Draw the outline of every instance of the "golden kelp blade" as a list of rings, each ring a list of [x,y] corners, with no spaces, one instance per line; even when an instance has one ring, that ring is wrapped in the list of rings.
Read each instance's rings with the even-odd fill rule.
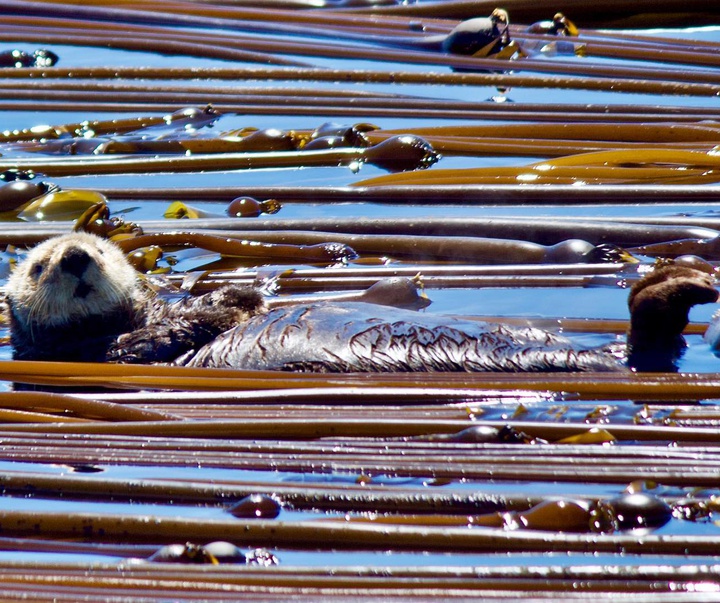
[[[442,184],[478,184],[511,182],[543,184],[552,183],[583,183],[602,184],[642,182],[649,184],[666,182],[713,183],[720,181],[720,156],[712,152],[708,153],[692,151],[653,149],[634,149],[630,150],[605,151],[568,156],[531,164],[524,167],[477,168],[457,169],[433,169],[428,171],[386,175],[358,182],[356,186],[408,185],[417,184],[437,185]]]

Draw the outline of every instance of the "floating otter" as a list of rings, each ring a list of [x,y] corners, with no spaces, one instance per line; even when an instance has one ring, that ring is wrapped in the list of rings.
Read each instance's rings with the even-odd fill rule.
[[[105,361],[128,363],[170,363],[188,366],[323,372],[454,371],[612,371],[627,370],[608,350],[576,348],[568,339],[536,328],[519,328],[430,315],[363,302],[323,302],[282,307],[267,311],[260,294],[251,288],[227,286],[210,293],[171,304],[149,296],[143,290],[133,270],[115,245],[90,234],[73,234],[52,239],[37,246],[11,276],[7,288],[14,359]],[[710,275],[685,266],[673,265],[656,270],[633,286],[630,295],[631,324],[628,336],[628,365],[638,370],[675,370],[675,362],[685,346],[681,334],[688,321],[688,310],[695,304],[714,302],[718,296]]]
[[[92,234],[75,233],[51,239],[35,247],[9,278],[6,289],[13,357],[22,360],[30,360],[170,362],[182,354],[202,346],[263,308],[262,296],[254,289],[233,287],[171,304],[152,297],[142,286],[136,272],[116,245]],[[133,346],[133,352],[120,353],[121,346]]]

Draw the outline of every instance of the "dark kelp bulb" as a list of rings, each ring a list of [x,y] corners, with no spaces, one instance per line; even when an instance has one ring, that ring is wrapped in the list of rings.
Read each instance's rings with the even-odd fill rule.
[[[501,9],[495,9],[489,17],[480,17],[467,20],[460,23],[451,31],[442,43],[442,50],[450,54],[473,55],[494,42],[498,43],[497,49],[493,48],[488,54],[496,52],[509,43],[509,17],[507,12]]]
[[[231,202],[226,210],[227,215],[234,217],[257,217],[263,214],[273,214],[278,212],[282,206],[277,200],[271,199],[259,201],[251,197],[237,197]]]

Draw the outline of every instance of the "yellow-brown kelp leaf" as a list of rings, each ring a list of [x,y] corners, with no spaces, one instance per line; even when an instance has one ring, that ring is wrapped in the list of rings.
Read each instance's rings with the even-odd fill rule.
[[[573,22],[568,19],[563,13],[559,12],[554,15],[552,20],[539,21],[532,24],[526,29],[528,33],[542,34],[562,36],[579,36],[579,31]]]
[[[180,201],[176,201],[171,203],[163,214],[165,219],[196,219],[210,217],[217,217],[217,214],[192,206]]]
[[[29,221],[60,220],[74,219],[80,216],[87,210],[97,204],[106,202],[106,198],[99,192],[88,190],[59,190],[42,196],[34,200],[18,214],[19,218]]]
[[[151,246],[149,247],[137,249],[128,255],[127,258],[130,263],[138,272],[145,273],[153,272],[157,270],[157,261],[163,257],[163,252],[161,248],[157,246]]]
[[[136,224],[132,222],[126,222],[122,217],[110,217],[110,212],[105,201],[101,201],[91,206],[76,219],[73,230],[77,232],[88,232],[104,238],[113,238],[121,236],[134,236],[142,233],[142,229]]]
[[[708,184],[720,181],[720,155],[698,151],[643,148],[641,149],[590,152],[564,156],[523,166],[482,168],[444,169],[405,174],[390,174],[358,182],[354,186],[406,185],[524,184],[614,184],[632,183],[653,184]]]
[[[616,438],[607,430],[595,427],[590,429],[584,433],[571,436],[559,440],[555,443],[562,444],[604,444],[616,442]]]

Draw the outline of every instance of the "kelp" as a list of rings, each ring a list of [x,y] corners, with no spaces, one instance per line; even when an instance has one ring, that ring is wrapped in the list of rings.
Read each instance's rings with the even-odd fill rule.
[[[397,174],[376,177],[358,182],[357,186],[393,185],[493,184],[514,183],[553,184],[629,184],[640,183],[659,184],[664,183],[711,184],[720,181],[720,156],[713,152],[702,152],[648,148],[636,149],[585,153],[567,156],[535,163],[522,167],[443,169],[436,169],[427,173]]]
[[[153,189],[104,187],[99,190],[112,201],[163,200],[184,200],[196,202],[227,202],[242,193],[259,199],[275,198],[284,203],[354,203],[432,205],[462,204],[501,206],[522,204],[561,207],[565,205],[600,205],[629,206],[668,203],[700,203],[713,201],[717,197],[712,187],[698,185],[671,187],[656,185],[597,185],[589,188],[570,185],[558,185],[551,187],[529,184],[515,185],[402,185],[363,187],[308,186],[303,188],[288,186],[253,186],[169,188],[159,187]],[[690,223],[691,218],[684,216],[661,218],[654,216],[608,218],[608,220],[617,221],[659,223],[663,222],[703,226],[699,217]],[[707,217],[707,224],[713,226],[713,217]]]
[[[366,162],[392,172],[427,168],[437,161],[438,156],[432,147],[420,138],[409,134],[390,138],[372,147],[364,148],[351,147],[314,150],[264,152],[230,152],[225,148],[223,153],[185,155],[181,145],[177,150],[182,153],[167,156],[101,155],[87,155],[71,159],[62,157],[34,158],[0,158],[0,170],[16,169],[25,171],[29,170],[55,176],[176,172],[215,171],[249,169],[325,166],[347,166],[356,171]]]
[[[646,149],[651,142],[655,148],[710,152],[716,146],[718,129],[699,124],[666,123],[584,124],[574,122],[561,124],[538,122],[523,124],[509,124],[494,126],[466,126],[423,128],[414,129],[435,149],[443,153],[469,156],[489,154],[536,155],[552,157],[606,150]],[[159,139],[140,138],[140,130],[124,134],[112,134],[96,138],[87,136],[95,131],[91,125],[70,124],[19,134],[7,132],[4,137],[9,140],[25,135],[29,140],[6,145],[5,149],[14,153],[74,154],[168,154],[227,153],[249,151],[282,151],[299,150],[307,144],[312,133],[295,130],[287,132],[277,130],[253,131],[236,137],[232,132],[212,137],[205,131],[202,136],[188,136],[178,125],[176,137]],[[472,114],[475,106],[469,103],[451,103],[416,99],[358,98],[352,100],[352,109],[369,108],[375,114],[381,105],[383,110],[396,111],[452,110],[462,115]],[[345,104],[350,108],[346,95],[339,95],[336,100],[328,95],[315,98],[300,94],[296,100],[286,94],[257,93],[242,96],[246,105],[260,104],[266,108],[272,103],[306,103],[306,109],[314,103],[333,103],[335,109]],[[377,146],[361,155],[360,160],[385,166],[387,162],[379,145],[397,136],[408,136],[402,130],[374,130],[366,134],[367,140]],[[151,92],[127,92],[123,89],[93,93],[98,100],[135,100]],[[207,93],[193,97],[185,90],[176,92],[152,91],[154,99],[168,97],[201,102]],[[45,140],[47,134],[77,132],[77,139],[54,142]],[[12,90],[11,96],[37,98],[40,93],[33,87],[24,91]],[[63,98],[87,98],[87,90],[57,93]],[[410,149],[397,148],[398,157],[405,155]],[[109,132],[110,125],[100,124],[99,130]],[[415,165],[409,157],[404,163],[409,169]]]
[[[175,67],[85,67],[71,68],[54,67],[37,70],[17,70],[2,74],[5,79],[59,78],[68,79],[154,79],[158,80],[189,79],[199,76],[222,80],[294,80],[298,81],[376,83],[515,87],[597,90],[632,93],[663,94],[706,97],[716,97],[720,89],[720,85],[708,83],[665,81],[639,78],[620,80],[609,77],[580,77],[471,73],[451,73],[406,71],[355,70],[304,68],[237,68],[209,67],[204,69]],[[76,101],[72,104],[59,102],[47,103],[37,102],[32,106],[37,110],[59,110],[65,106],[84,110],[119,107],[113,110],[154,111],[159,107],[151,98],[140,102],[123,104]],[[258,107],[245,109],[243,105],[232,106],[220,103],[218,108],[229,111],[238,110],[263,114],[276,114],[280,109]],[[284,105],[284,112],[299,115],[318,115],[318,109],[295,105]],[[26,106],[21,102],[4,101],[0,105],[7,108]],[[328,106],[322,108],[322,115],[335,115],[339,113]],[[176,108],[176,103],[166,110]],[[343,115],[351,114],[345,109]],[[386,109],[384,115],[391,115]]]
[[[594,373],[568,375],[548,374],[544,375],[489,373],[425,373],[421,383],[413,373],[374,374],[371,382],[362,374],[347,374],[327,375],[257,371],[202,369],[180,367],[120,365],[61,362],[0,361],[0,377],[18,382],[79,387],[100,387],[129,389],[225,390],[305,388],[320,387],[352,387],[363,384],[369,387],[451,388],[456,387],[469,390],[509,390],[572,392],[582,399],[687,400],[714,399],[717,392],[717,374],[700,375],[650,374],[629,374],[625,375]]]
[[[716,552],[715,524],[718,452],[717,374],[523,375],[327,375],[8,361],[0,364],[0,376],[8,381],[56,387],[63,393],[9,392],[0,395],[4,471],[0,486],[10,496],[32,496],[48,510],[58,498],[67,506],[57,512],[3,511],[0,570],[5,596],[27,597],[29,592],[74,598],[300,598],[344,601],[360,594],[373,599],[508,598],[571,596],[587,600],[624,595],[696,594],[715,579],[705,561]],[[267,61],[266,65],[214,67],[63,67],[8,69],[0,81],[0,108],[28,111],[71,111],[89,120],[4,132],[2,164],[26,161],[83,175],[120,158],[83,155],[99,149],[136,155],[115,169],[185,168],[168,161],[189,151],[188,171],[229,160],[257,125],[252,115],[276,116],[291,128],[262,144],[304,145],[313,135],[306,116],[341,117],[352,125],[379,117],[460,121],[453,127],[363,128],[363,139],[376,145],[395,135],[421,135],[435,152],[474,159],[485,154],[538,157],[546,168],[496,168],[503,179],[484,185],[432,165],[419,184],[399,177],[382,186],[246,186],[240,175],[227,187],[87,187],[121,211],[149,200],[182,201],[196,209],[245,197],[328,212],[341,203],[399,206],[393,220],[284,218],[284,213],[256,218],[145,220],[127,229],[92,211],[78,226],[102,219],[103,234],[119,238],[127,251],[157,243],[169,254],[195,244],[210,246],[213,254],[242,253],[256,236],[258,252],[236,273],[217,263],[211,271],[169,272],[161,286],[196,293],[230,283],[264,286],[270,304],[365,297],[364,289],[386,276],[419,277],[432,299],[433,288],[629,286],[650,264],[646,254],[674,256],[690,250],[714,259],[716,221],[708,211],[686,216],[656,216],[662,203],[713,206],[717,109],[705,99],[718,96],[716,44],[587,30],[589,19],[623,18],[645,4],[618,7],[614,0],[572,11],[584,57],[540,56],[509,61],[447,56],[417,49],[416,40],[449,32],[461,18],[491,13],[458,1],[365,9],[332,2],[312,10],[275,11],[290,0],[249,7],[244,0],[230,3],[18,2],[2,3],[9,41],[58,40],[85,45],[109,44],[185,56]],[[201,548],[213,539],[232,540],[234,545],[293,548],[327,569],[296,561],[271,567],[161,563],[156,554],[162,544]],[[618,103],[619,97],[588,104],[459,101],[451,98],[481,85],[693,96],[692,105],[679,97],[669,106]],[[583,511],[602,501],[638,493],[657,505],[661,519],[674,512],[668,532],[567,533],[587,520]],[[593,263],[547,264],[549,246],[580,236],[588,242],[626,245],[637,254],[593,257]],[[71,221],[4,222],[0,242],[21,248],[73,228]],[[285,261],[331,263],[306,246],[354,236],[361,258],[341,257],[341,270],[286,266]],[[528,323],[548,328],[623,336],[628,321],[543,318]],[[244,496],[272,496],[276,519],[236,518],[227,511]],[[510,3],[512,38],[527,46],[555,40],[527,34],[519,16],[548,10],[519,0]],[[415,63],[413,69],[311,67],[314,57]],[[387,573],[373,561],[355,565],[328,551],[407,552]],[[483,205],[487,216],[425,219],[422,205]],[[13,557],[15,551],[114,556],[106,561],[62,563]],[[564,216],[512,218],[492,206],[545,205]],[[628,217],[580,216],[567,205],[621,206]],[[531,566],[516,551],[571,555],[552,567]],[[460,552],[508,554],[507,568],[474,556],[470,568]],[[116,514],[79,512],[88,501],[126,505]],[[223,112],[246,114],[239,131],[223,131]],[[446,551],[441,564],[421,568],[413,556]],[[607,554],[602,565],[577,564],[573,553]],[[513,177],[559,175],[551,187]],[[486,320],[528,325],[527,317],[485,316]],[[498,527],[498,512],[508,514],[515,531]],[[444,86],[442,97],[407,86]],[[391,94],[357,86],[395,83]],[[647,552],[665,556],[667,565],[648,564]],[[692,7],[661,6],[667,18]],[[171,117],[181,106],[213,107]],[[123,112],[118,119],[93,119],[102,111]],[[164,518],[152,504],[178,506]],[[306,165],[298,148],[287,166]],[[480,236],[497,237],[492,253]],[[700,334],[706,325],[693,323],[686,332]],[[322,33],[323,41],[307,41],[305,33]],[[380,46],[381,38],[411,50]],[[543,521],[521,525],[535,511]],[[309,81],[332,85],[312,91]],[[674,66],[651,63],[662,55]],[[478,67],[496,72],[449,71]],[[251,482],[244,470],[263,472]],[[141,168],[148,155],[164,155]]]
[[[308,240],[331,234],[341,241],[344,232],[348,241],[381,235],[388,246],[392,245],[392,236],[448,237],[436,244],[453,245],[452,237],[457,238],[458,256],[462,254],[461,237],[482,237],[531,241],[536,244],[552,246],[574,238],[588,241],[594,245],[608,243],[622,246],[665,242],[680,239],[712,239],[718,234],[714,229],[697,226],[647,225],[636,222],[623,223],[617,220],[604,223],[602,218],[588,220],[559,217],[527,218],[515,216],[473,218],[453,217],[427,217],[422,220],[411,218],[315,219],[262,219],[250,221],[230,221],[219,219],[200,219],[192,221],[193,226],[206,232],[233,237],[265,236],[277,239],[294,236]],[[149,221],[142,224],[146,232],[159,232],[166,224]],[[381,242],[379,251],[383,250]]]
[[[36,537],[41,534],[58,538],[82,535],[89,539],[101,533],[106,538],[123,540],[127,542],[151,542],[202,541],[230,539],[242,547],[263,541],[287,548],[310,547],[328,550],[375,550],[379,549],[444,551],[467,552],[549,552],[561,547],[565,550],[579,552],[594,551],[612,553],[622,550],[626,553],[712,555],[717,543],[713,537],[700,536],[686,537],[678,535],[646,535],[641,538],[628,534],[596,535],[522,532],[487,529],[469,530],[465,528],[345,524],[341,522],[290,522],[259,520],[248,522],[226,519],[196,519],[153,517],[152,534],[147,530],[148,516],[80,513],[70,516],[60,512],[38,512],[0,511],[0,518],[5,533],[11,535],[32,534]]]
[[[244,57],[249,61],[279,62],[269,55],[252,55],[246,51],[228,49],[235,44],[242,44],[242,48],[274,52],[277,48],[277,40],[235,36],[233,40],[216,34],[217,46],[209,44],[213,37],[204,34],[202,41],[187,34],[174,33],[175,40],[166,41],[156,40],[154,47],[150,41],[159,35],[158,25],[187,24],[191,17],[197,25],[204,24],[211,27],[227,26],[248,31],[262,31],[268,36],[274,33],[289,34],[303,34],[310,23],[322,24],[316,35],[333,37],[336,41],[332,44],[294,42],[286,38],[282,40],[283,53],[290,54],[362,58],[378,61],[392,61],[429,64],[449,64],[455,68],[476,69],[505,69],[507,60],[482,57],[478,59],[406,49],[398,52],[388,48],[380,50],[369,47],[342,46],[337,39],[371,41],[381,44],[388,41],[387,32],[379,32],[373,37],[373,30],[357,26],[364,18],[323,13],[290,14],[271,10],[219,10],[184,7],[184,15],[175,12],[162,15],[149,11],[78,6],[73,10],[59,9],[51,4],[25,3],[23,12],[38,14],[43,17],[50,14],[69,20],[90,18],[133,23],[156,23],[155,29],[135,27],[142,41],[129,36],[112,38],[101,32],[105,44],[125,48],[172,51],[182,54],[195,54],[204,52],[206,56]],[[611,71],[600,64],[590,66],[576,65],[569,62],[553,61],[553,71],[580,74],[590,71],[596,75],[611,75]],[[93,32],[93,36],[83,36],[83,30],[58,29],[56,36],[72,36],[77,44],[97,45],[99,32]],[[57,42],[59,38],[46,33],[38,34],[36,29],[22,32],[25,38],[45,43]],[[525,70],[548,70],[542,61],[525,58],[520,60]],[[630,67],[614,68],[614,77],[637,77],[641,71]],[[3,6],[5,11],[13,14],[18,10],[12,1]],[[403,35],[402,28],[387,23],[386,28]],[[687,76],[679,70],[672,76],[677,80],[684,80]],[[645,51],[644,57],[646,61],[657,57]],[[691,77],[702,78],[702,73],[696,73]],[[392,36],[395,44],[402,37]],[[632,53],[624,58],[637,58]],[[376,22],[372,22],[373,27],[377,30]],[[652,73],[646,69],[645,75]]]
[[[698,23],[715,24],[716,19],[712,12],[706,11],[707,6],[700,0],[687,3],[680,0],[669,0],[660,7],[651,0],[643,0],[630,5],[620,0],[605,0],[592,6],[577,0],[572,0],[563,4],[563,9],[566,14],[573,16],[577,23],[582,15],[582,22],[604,27],[635,27],[648,28],[657,27],[659,23],[669,27],[680,27]],[[480,14],[491,12],[497,4],[490,0],[452,0],[448,1],[423,3],[402,6],[385,6],[372,8],[358,7],[349,10],[354,13],[370,12],[388,17],[399,15],[430,19],[443,18],[468,19]],[[551,13],[547,6],[535,3],[530,0],[511,0],[503,5],[521,21],[529,23],[550,17]]]
[[[530,567],[519,577],[517,568],[492,565],[476,565],[471,568],[400,567],[378,574],[377,569],[366,564],[350,568],[283,568],[282,563],[271,571],[264,568],[243,567],[241,571],[232,571],[232,566],[129,563],[123,566],[124,583],[118,585],[116,568],[109,563],[78,564],[52,563],[49,568],[54,575],[33,568],[29,563],[5,561],[0,568],[7,595],[21,597],[29,588],[36,592],[51,588],[53,583],[71,598],[95,597],[99,590],[108,589],[112,594],[131,597],[164,595],[179,597],[191,595],[209,600],[227,598],[229,594],[234,600],[283,599],[292,591],[303,591],[299,600],[321,599],[333,602],[347,601],[348,592],[360,592],[368,598],[399,597],[424,601],[441,596],[451,599],[478,598],[489,601],[501,601],[508,598],[522,599],[530,591],[548,598],[561,596],[583,601],[596,601],[600,597],[631,597],[653,596],[660,587],[671,588],[681,596],[695,591],[698,583],[706,584],[712,581],[712,566],[692,568],[663,565],[585,565],[568,567]],[[69,552],[90,546],[85,542],[81,547],[68,543],[65,548]],[[139,555],[150,549],[147,545],[135,545],[134,549]],[[130,551],[130,547],[122,549],[116,545],[116,550]],[[56,575],[66,576],[64,580],[58,581]]]

